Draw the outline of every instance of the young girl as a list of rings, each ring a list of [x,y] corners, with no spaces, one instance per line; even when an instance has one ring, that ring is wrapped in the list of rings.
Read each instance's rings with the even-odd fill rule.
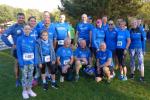
[[[32,97],[38,96],[36,94],[36,93],[33,92],[31,88],[32,88],[32,82],[33,76],[34,64],[38,63],[37,62],[35,58],[36,50],[35,45],[35,41],[29,36],[31,31],[31,27],[29,25],[25,25],[23,32],[24,30],[24,34],[18,38],[17,43],[17,54],[19,63],[22,73],[22,83],[23,91],[22,93],[23,99],[28,99],[30,95]]]
[[[45,70],[46,66],[47,66],[51,73],[52,80],[51,83],[51,87],[57,89],[58,86],[57,85],[55,79],[55,75],[56,71],[55,62],[56,61],[55,52],[53,46],[52,40],[49,40],[48,37],[48,32],[45,30],[44,29],[41,33],[41,38],[37,40],[37,45],[36,45],[38,52],[38,54],[37,54],[39,66],[41,70],[43,85],[44,90],[47,90],[48,88],[48,83],[46,81]]]

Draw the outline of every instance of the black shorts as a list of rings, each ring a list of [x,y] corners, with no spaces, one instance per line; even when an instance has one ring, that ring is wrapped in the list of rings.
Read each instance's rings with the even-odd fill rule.
[[[116,54],[118,59],[119,65],[121,65],[123,68],[125,65],[126,55],[124,55],[124,50],[126,49],[116,49]]]
[[[56,72],[56,65],[49,62],[45,63],[43,63],[42,66],[43,67],[39,69],[41,69],[41,73],[44,74],[45,74],[45,70],[46,66],[47,66],[51,73],[51,74],[55,74]]]

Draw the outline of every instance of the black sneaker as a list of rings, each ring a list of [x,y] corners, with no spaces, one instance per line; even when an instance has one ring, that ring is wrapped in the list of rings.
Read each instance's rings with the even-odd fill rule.
[[[134,79],[134,74],[130,74],[130,79]]]
[[[55,83],[52,82],[51,85],[52,88],[57,89],[58,89],[58,86],[55,81]]]
[[[140,82],[144,82],[144,77],[140,77]]]
[[[43,89],[46,90],[48,90],[48,84],[46,83],[43,84]]]

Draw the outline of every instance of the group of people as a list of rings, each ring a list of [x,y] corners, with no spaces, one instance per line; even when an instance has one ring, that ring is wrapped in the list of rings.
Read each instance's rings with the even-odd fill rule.
[[[50,19],[50,15],[48,11],[43,12],[43,20],[38,23],[36,21],[36,17],[33,16],[29,17],[27,22],[25,22],[25,17],[24,13],[17,13],[17,23],[5,30],[1,38],[8,46],[12,47],[12,53],[15,58],[15,66],[16,82],[16,86],[20,86],[19,75],[19,69],[22,73],[22,79],[21,84],[23,88],[22,97],[28,100],[29,96],[34,97],[38,95],[32,91],[32,86],[34,81],[37,81],[41,77],[43,89],[46,90],[48,89],[48,80],[51,80],[51,88],[57,89],[58,87],[56,80],[57,68],[60,73],[60,82],[64,82],[64,80],[73,69],[75,70],[75,79],[77,82],[80,78],[80,69],[84,70],[87,68],[89,69],[94,68],[93,73],[94,73],[96,82],[100,82],[105,76],[108,83],[110,83],[115,74],[114,68],[119,66],[120,72],[119,79],[125,81],[127,80],[127,72],[126,57],[128,50],[130,57],[130,62],[131,74],[130,78],[134,79],[135,73],[134,75],[135,67],[135,62],[136,56],[138,59],[138,68],[141,74],[140,81],[144,82],[144,59],[146,38],[146,34],[142,25],[140,19],[135,19],[131,21],[131,29],[127,28],[126,23],[123,19],[118,19],[118,24],[116,27],[113,20],[107,21],[107,16],[105,16],[101,19],[97,19],[95,24],[91,23],[92,17],[85,14],[81,16],[82,21],[77,24],[76,29],[76,34],[69,23],[65,22],[65,15],[61,13],[59,22],[52,23]],[[11,34],[13,39],[13,44],[6,38]]]

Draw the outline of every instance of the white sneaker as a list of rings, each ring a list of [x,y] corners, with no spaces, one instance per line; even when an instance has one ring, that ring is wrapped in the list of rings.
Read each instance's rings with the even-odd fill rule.
[[[27,91],[30,96],[32,97],[36,97],[38,95],[31,90],[29,90]]]
[[[64,82],[64,77],[62,76],[60,76],[60,82]]]
[[[27,91],[23,91],[22,93],[23,99],[29,99],[29,96]]]

